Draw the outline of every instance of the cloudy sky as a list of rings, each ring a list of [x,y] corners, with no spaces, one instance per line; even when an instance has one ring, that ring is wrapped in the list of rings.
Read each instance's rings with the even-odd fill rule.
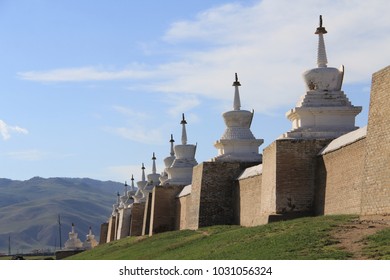
[[[263,149],[281,134],[292,128],[284,113],[293,107],[305,91],[301,73],[316,66],[317,37],[314,33],[321,13],[328,33],[325,37],[329,66],[338,67],[344,63],[346,70],[343,89],[353,104],[364,108],[357,120],[358,127],[366,125],[371,75],[390,63],[390,17],[383,11],[389,8],[389,1],[287,0],[240,1],[216,0],[205,1],[151,0],[138,1],[78,0],[57,1],[45,0],[1,0],[0,8],[0,177],[15,179],[27,179],[34,176],[49,177],[86,177],[124,182],[134,174],[136,181],[140,179],[141,163],[145,163],[147,173],[151,173],[152,153],[156,152],[158,172],[163,170],[163,158],[169,155],[169,141],[171,132],[179,144],[181,129],[180,122],[182,113],[186,114],[188,143],[198,144],[196,157],[199,163],[218,155],[213,143],[224,133],[222,113],[232,109],[234,72],[238,73],[242,85],[240,89],[242,109],[255,110],[252,131],[256,137],[264,139]]]

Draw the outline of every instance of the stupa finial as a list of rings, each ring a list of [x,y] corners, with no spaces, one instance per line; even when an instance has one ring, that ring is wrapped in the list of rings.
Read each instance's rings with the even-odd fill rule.
[[[142,181],[145,181],[145,170],[144,163],[142,163],[142,168],[141,166],[142,172]]]
[[[238,87],[241,86],[240,82],[238,80],[238,76],[236,72],[235,74],[235,82],[234,80],[233,85],[235,88],[234,98],[233,109],[236,110],[240,110],[241,106],[240,99],[239,91]]]
[[[131,180],[131,187],[133,191],[135,187],[134,184],[134,178],[132,173]]]
[[[156,164],[155,160],[156,160],[155,154],[153,151],[153,155],[152,159],[153,163],[152,168],[152,173],[155,174],[156,174]]]
[[[182,145],[186,145],[187,143],[187,139],[186,126],[185,126],[187,123],[185,119],[184,112],[182,115],[182,120],[180,124],[182,124],[182,135],[181,139]]]
[[[126,195],[128,191],[128,188],[127,181],[125,181],[124,188],[124,195]]]
[[[326,29],[323,26],[322,15],[320,15],[319,26],[320,27],[317,27],[315,34],[317,34],[319,37],[318,45],[317,62],[318,67],[327,67],[327,62],[328,64],[327,58],[324,40],[323,35],[327,33]]]
[[[174,156],[174,147],[173,149],[174,145],[173,143],[175,142],[173,138],[173,136],[171,133],[171,138],[169,142],[171,143],[170,151],[170,155],[173,156]]]

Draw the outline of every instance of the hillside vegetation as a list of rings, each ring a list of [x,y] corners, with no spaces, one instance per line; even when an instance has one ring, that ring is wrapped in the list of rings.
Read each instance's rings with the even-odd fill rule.
[[[35,177],[25,181],[18,181],[6,179],[0,179],[0,253],[8,253],[8,238],[11,237],[11,253],[26,253],[34,249],[42,249],[53,248],[59,245],[58,215],[61,215],[62,232],[61,237],[63,245],[68,238],[68,233],[71,229],[71,222],[75,223],[79,238],[84,241],[90,225],[98,239],[100,232],[100,224],[106,221],[112,210],[111,206],[116,200],[116,191],[123,191],[123,184],[109,181],[105,182],[84,178],[47,178]]]
[[[285,260],[292,259],[354,259],[354,254],[341,247],[339,241],[332,234],[336,229],[349,223],[357,217],[349,216],[323,216],[312,218],[304,218],[283,222],[278,222],[256,227],[246,228],[238,226],[216,226],[204,228],[194,231],[187,230],[162,233],[149,237],[130,237],[102,245],[74,256],[68,259],[91,260],[113,260],[136,259],[162,260],[167,259],[183,260],[196,259],[200,260],[271,259]],[[390,230],[384,230],[371,239],[378,238],[379,242],[367,241],[367,251],[374,254],[366,256],[373,258],[390,259]],[[368,249],[368,245],[372,245],[372,250]]]

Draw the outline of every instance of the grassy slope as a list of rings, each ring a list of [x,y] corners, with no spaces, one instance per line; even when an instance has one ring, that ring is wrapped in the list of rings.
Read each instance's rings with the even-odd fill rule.
[[[257,227],[247,228],[236,226],[217,226],[205,228],[195,231],[178,231],[159,234],[152,237],[131,237],[99,246],[92,250],[75,255],[70,259],[86,259],[90,260],[99,259],[201,259],[331,259],[350,259],[351,254],[342,250],[336,246],[337,242],[330,235],[330,231],[336,227],[349,221],[352,216],[323,216],[312,218],[304,218],[283,222],[279,222]],[[386,241],[390,239],[389,234]]]

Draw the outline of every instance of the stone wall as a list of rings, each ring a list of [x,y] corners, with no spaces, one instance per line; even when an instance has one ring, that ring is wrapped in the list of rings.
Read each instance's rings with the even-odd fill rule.
[[[108,228],[108,222],[104,223],[102,223],[100,229],[100,237],[99,244],[103,244],[107,242]]]
[[[151,214],[152,206],[152,193],[148,193],[145,204],[144,215],[143,220],[142,235],[149,235],[150,227]]]
[[[129,236],[130,226],[131,209],[126,208],[124,209],[119,209],[118,212],[118,216],[119,220],[118,225],[117,235],[116,239],[121,239],[125,237]]]
[[[261,192],[261,215],[276,215],[273,217],[269,217],[269,221],[277,218],[277,215],[288,216],[311,215],[314,211],[316,164],[317,155],[323,147],[328,144],[331,140],[292,139],[279,139],[275,141],[264,150],[263,157],[263,168]]]
[[[192,229],[208,226],[226,224],[235,224],[235,218],[234,209],[236,204],[235,197],[235,185],[238,177],[246,168],[260,163],[256,162],[250,163],[228,162],[204,162],[194,167],[193,175],[191,197],[186,200],[186,210],[185,212],[188,216],[184,218],[187,222],[187,228]]]
[[[366,144],[366,154],[364,172],[364,186],[362,189],[362,201],[361,214],[365,215],[370,214],[390,214],[390,66],[389,66],[373,74],[372,81],[371,93]]]
[[[237,198],[238,200],[237,209],[238,209],[236,218],[238,218],[237,224],[244,226],[254,226],[263,224],[267,223],[267,218],[265,221],[261,211],[261,204],[262,198],[261,194],[262,188],[262,174],[242,179],[239,180],[237,185],[238,187],[238,194]]]
[[[142,234],[143,225],[145,208],[145,203],[134,203],[132,209],[130,227],[130,236],[141,236]]]
[[[316,210],[316,215],[339,214],[359,214],[361,202],[361,191],[363,179],[364,166],[365,146],[366,140],[363,138],[353,143],[318,157],[317,171]]]
[[[108,223],[108,231],[106,243],[107,241],[107,243],[112,241],[115,240],[116,224],[116,216],[110,216]]]
[[[185,196],[183,196],[177,199],[177,207],[178,221],[178,225],[179,225],[178,229],[189,229],[189,222],[186,220],[189,219],[189,215],[190,207],[189,208],[190,203],[191,195],[189,194]]]
[[[157,233],[175,230],[180,228],[177,222],[177,216],[178,216],[176,204],[177,202],[177,196],[183,188],[185,186],[157,186],[153,188],[152,197],[151,209],[150,226],[150,231],[145,234],[151,235]]]

